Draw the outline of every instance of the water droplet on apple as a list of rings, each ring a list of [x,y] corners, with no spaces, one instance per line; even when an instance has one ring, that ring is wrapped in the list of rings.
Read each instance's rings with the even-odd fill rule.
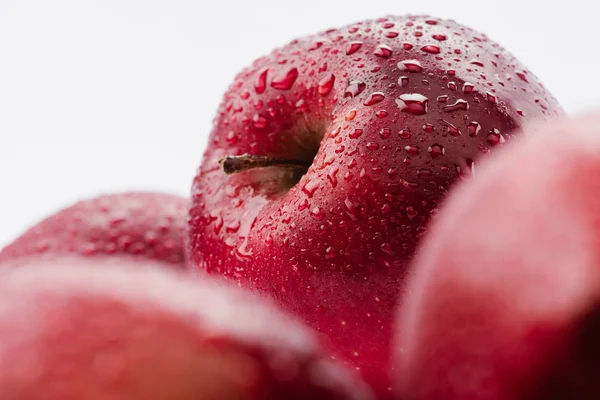
[[[354,42],[349,43],[347,48],[346,51],[346,55],[351,55],[357,52],[362,46],[362,42],[358,41],[354,41]]]
[[[422,95],[423,94],[414,93],[412,94],[402,94],[396,99],[396,103],[400,111],[409,113],[415,115],[423,115],[427,113],[428,102],[428,98]]]
[[[366,87],[366,85],[364,82],[356,80],[351,80],[348,85],[344,93],[344,97],[355,97],[364,91]]]
[[[334,247],[328,247],[325,252],[326,254],[325,258],[328,260],[334,259],[336,256],[336,251]]]
[[[373,53],[375,56],[383,58],[389,58],[392,54],[392,49],[388,46],[384,44],[382,44],[377,47]]]
[[[421,50],[430,54],[439,54],[440,52],[441,51],[439,46],[431,44],[430,44],[422,47],[421,46]]]
[[[409,80],[410,79],[406,76],[402,76],[398,79],[398,83],[401,87],[405,87],[408,86]]]
[[[379,133],[379,134],[382,139],[386,139],[390,137],[392,132],[393,131],[389,128],[382,128]]]
[[[371,94],[370,94],[363,104],[366,106],[370,106],[378,103],[384,100],[385,96],[382,92],[375,92]]]
[[[477,59],[474,59],[470,61],[470,64],[475,65],[481,67],[485,66],[484,65],[483,62]]]
[[[463,93],[467,94],[472,93],[474,89],[474,85],[470,83],[466,82],[465,82],[463,86]]]
[[[446,103],[448,100],[449,96],[447,95],[442,95],[437,97],[437,102],[442,103]]]
[[[407,145],[409,146],[405,146],[405,150],[408,154],[415,155],[419,154],[419,150],[420,151],[418,147],[413,145]]]
[[[414,47],[411,43],[405,42],[404,41],[402,45],[404,50],[410,50]]]
[[[253,126],[258,129],[263,129],[267,126],[268,122],[266,118],[262,115],[258,114],[255,114],[252,120],[253,122]]]
[[[349,135],[350,138],[353,139],[360,137],[363,133],[363,129],[357,128],[356,127]]]
[[[399,136],[403,139],[408,139],[410,138],[412,134],[410,129],[407,127],[406,127],[399,132]]]
[[[353,109],[349,111],[348,112],[345,116],[345,120],[348,121],[352,121],[356,116],[357,111],[354,109]]]
[[[463,110],[465,111],[469,109],[469,105],[467,101],[462,99],[458,99],[455,103],[450,105],[446,105],[443,107],[443,111],[448,113],[456,111]]]
[[[276,89],[281,90],[289,90],[292,86],[296,80],[298,76],[298,68],[294,67],[290,69],[284,74],[276,77],[271,81],[271,86]]]
[[[312,197],[315,192],[319,187],[319,184],[317,180],[308,180],[302,188],[303,192],[307,194],[309,198]]]
[[[443,34],[434,34],[432,35],[433,39],[440,41],[444,41],[447,40],[447,36]]]
[[[493,146],[495,146],[499,144],[504,143],[505,139],[504,138],[498,129],[493,129],[493,130],[489,132],[486,139],[489,144]]]
[[[516,75],[522,80],[527,83],[529,83],[527,78],[526,75],[526,71],[516,71]]]
[[[497,97],[495,95],[490,92],[486,92],[487,100],[488,102],[492,104],[496,104],[497,102]]]
[[[404,71],[416,73],[417,72],[422,72],[423,68],[421,64],[418,60],[405,60],[398,63],[398,67],[400,71]]]
[[[318,90],[319,94],[324,96],[330,93],[334,85],[335,80],[335,76],[333,74],[329,74],[320,81],[319,80],[318,86]]]
[[[270,71],[266,68],[261,71],[260,71],[256,77],[256,79],[254,82],[254,90],[259,94],[263,93],[267,87],[267,73]]]
[[[479,123],[475,121],[469,123],[467,128],[468,130],[469,136],[473,137],[478,135],[478,134],[481,129],[481,127]]]
[[[307,290],[305,291],[309,294],[313,294],[314,292],[314,288],[312,286],[308,285],[305,290]]]
[[[318,221],[322,221],[325,217],[325,214],[323,210],[317,206],[312,209],[311,210],[311,215],[314,219]]]
[[[428,149],[428,151],[430,155],[433,159],[437,159],[444,155],[445,153],[445,149],[442,145],[436,144],[432,144]]]

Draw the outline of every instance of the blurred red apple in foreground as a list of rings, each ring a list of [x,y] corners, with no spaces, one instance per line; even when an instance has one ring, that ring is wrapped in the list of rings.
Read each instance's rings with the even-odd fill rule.
[[[371,399],[357,376],[336,366],[307,329],[262,301],[241,291],[212,281],[194,281],[168,270],[148,267],[163,266],[145,261],[125,260],[109,262],[102,258],[69,257],[35,262],[25,268],[3,269],[0,278],[0,391],[2,400],[167,400],[206,400]]]
[[[175,268],[184,268],[184,234],[188,200],[178,196],[160,193],[134,192],[107,195],[81,201],[45,219],[30,229],[0,252],[0,261],[21,259],[24,263],[26,258],[53,257],[65,254],[78,254],[84,256],[109,255],[130,256],[135,258],[152,259],[170,263]]]
[[[194,183],[189,228],[190,259],[198,268],[230,278],[275,298],[284,308],[303,318],[332,342],[336,350],[382,393],[389,393],[388,367],[394,306],[412,254],[440,200],[459,176],[472,176],[479,157],[512,138],[517,129],[563,112],[535,76],[508,52],[482,34],[451,21],[422,16],[384,18],[362,22],[293,41],[243,70],[225,95],[218,112],[205,156]]]
[[[600,399],[600,210],[600,114],[547,126],[540,133],[514,143],[480,169],[476,180],[456,189],[434,223],[414,266],[401,314],[396,352],[398,367],[396,373],[402,400]]]

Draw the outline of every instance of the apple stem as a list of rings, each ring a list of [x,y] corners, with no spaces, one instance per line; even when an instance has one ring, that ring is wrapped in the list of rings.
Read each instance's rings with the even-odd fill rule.
[[[306,170],[311,165],[299,160],[291,160],[279,159],[267,156],[257,156],[248,154],[244,154],[239,156],[227,156],[219,160],[222,170],[227,174],[233,174],[256,168],[273,167],[277,167],[296,168]]]

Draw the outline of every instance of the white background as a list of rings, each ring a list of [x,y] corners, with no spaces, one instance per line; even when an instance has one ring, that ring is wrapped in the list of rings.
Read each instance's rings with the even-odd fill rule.
[[[238,70],[260,56],[296,37],[364,19],[391,14],[424,13],[451,18],[482,31],[516,54],[547,86],[571,114],[600,105],[600,91],[597,13],[589,0],[554,2],[535,0],[462,1],[458,0],[368,0],[358,1],[298,0],[294,1],[224,0],[0,0],[0,248],[41,218],[79,199],[102,193],[127,190],[160,190],[186,195],[201,157],[219,99]]]

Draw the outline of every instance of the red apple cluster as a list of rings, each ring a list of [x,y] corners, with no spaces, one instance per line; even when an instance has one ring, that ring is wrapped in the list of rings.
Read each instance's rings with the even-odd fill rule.
[[[600,399],[600,268],[600,114],[569,120],[551,94],[514,56],[482,34],[452,21],[425,16],[391,16],[334,29],[294,41],[255,62],[239,74],[223,98],[189,199],[158,193],[120,193],[81,201],[45,219],[0,251],[0,400],[198,400],[483,400]]]

